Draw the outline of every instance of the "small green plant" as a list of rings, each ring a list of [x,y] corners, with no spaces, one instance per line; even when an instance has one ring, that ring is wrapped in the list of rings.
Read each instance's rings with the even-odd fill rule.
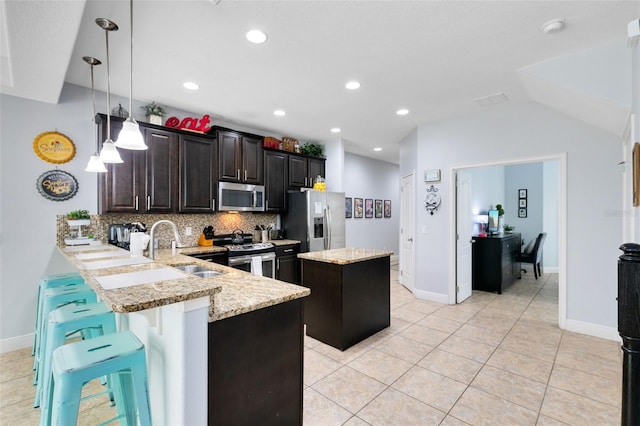
[[[501,204],[497,204],[496,206],[496,210],[498,210],[498,214],[499,216],[503,216],[505,212]]]
[[[505,223],[503,227],[505,232],[512,232],[515,228],[514,226],[506,224]]]
[[[145,110],[146,114],[146,116],[155,115],[162,117],[166,114],[166,110],[161,106],[156,104],[154,100],[151,104],[148,104],[140,107]]]
[[[306,143],[300,147],[300,149],[301,153],[307,155],[311,156],[324,158],[324,146],[322,145],[310,143]]]
[[[76,210],[69,212],[66,216],[68,220],[81,220],[90,219],[90,216],[88,210]]]

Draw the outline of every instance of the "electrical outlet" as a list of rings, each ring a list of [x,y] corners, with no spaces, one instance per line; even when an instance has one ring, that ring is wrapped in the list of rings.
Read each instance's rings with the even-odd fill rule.
[[[186,237],[187,236],[191,236],[192,234],[192,227],[188,226],[187,226],[185,230]]]

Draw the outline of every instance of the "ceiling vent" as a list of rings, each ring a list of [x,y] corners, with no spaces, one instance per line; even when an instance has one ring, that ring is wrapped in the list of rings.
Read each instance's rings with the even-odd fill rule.
[[[477,98],[474,99],[476,103],[483,107],[490,106],[509,101],[507,97],[503,92]]]

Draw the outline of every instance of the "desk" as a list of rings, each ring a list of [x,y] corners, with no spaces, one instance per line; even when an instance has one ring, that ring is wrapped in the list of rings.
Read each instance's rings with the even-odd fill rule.
[[[500,234],[495,236],[481,237],[473,237],[472,256],[472,289],[501,293],[506,288],[521,277],[521,264],[517,260],[517,256],[521,249],[521,234],[517,233],[511,234]]]

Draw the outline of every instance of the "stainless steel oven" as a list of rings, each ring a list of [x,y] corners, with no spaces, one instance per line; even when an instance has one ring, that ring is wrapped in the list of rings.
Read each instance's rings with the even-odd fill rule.
[[[268,253],[250,254],[245,254],[237,256],[230,256],[228,260],[228,266],[248,272],[257,274],[256,268],[260,268],[260,275],[271,278],[275,278],[275,269],[276,257],[275,252],[266,252]]]

